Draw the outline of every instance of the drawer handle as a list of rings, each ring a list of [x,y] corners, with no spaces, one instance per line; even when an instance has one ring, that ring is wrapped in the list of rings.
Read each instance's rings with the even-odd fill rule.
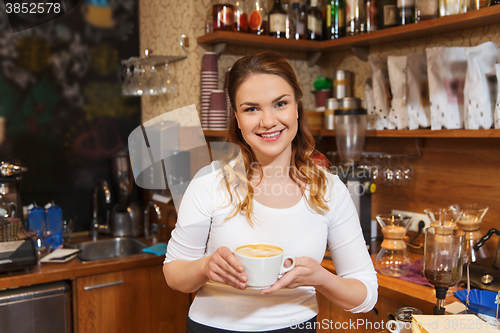
[[[85,291],[90,290],[102,288],[123,284],[125,282],[122,280],[120,281],[118,281],[101,284],[90,286],[86,286],[83,288]]]

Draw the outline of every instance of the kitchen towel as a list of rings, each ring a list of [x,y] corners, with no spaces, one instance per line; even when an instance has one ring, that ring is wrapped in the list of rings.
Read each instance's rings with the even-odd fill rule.
[[[161,242],[154,245],[143,249],[143,253],[144,252],[155,254],[159,256],[164,256],[166,252],[167,248],[167,244]]]

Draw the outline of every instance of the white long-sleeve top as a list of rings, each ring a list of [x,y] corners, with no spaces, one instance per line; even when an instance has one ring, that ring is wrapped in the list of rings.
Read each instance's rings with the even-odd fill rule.
[[[239,246],[251,243],[267,243],[276,245],[284,249],[284,254],[297,257],[306,256],[321,262],[328,246],[338,276],[358,279],[366,286],[367,296],[363,303],[349,311],[354,313],[371,311],[377,300],[377,277],[370,257],[366,248],[356,209],[345,186],[338,177],[327,173],[328,182],[327,193],[329,212],[323,215],[314,212],[306,202],[304,197],[292,207],[283,209],[271,208],[253,200],[256,221],[253,226],[249,224],[244,215],[238,214],[229,220],[223,221],[231,212],[232,206],[224,207],[229,202],[227,191],[221,184],[222,175],[218,170],[216,161],[198,173],[188,186],[179,209],[177,223],[167,247],[165,263],[175,260],[184,260],[193,261],[212,254],[223,245],[233,251]],[[259,290],[248,289],[240,290],[220,283],[208,282],[198,291],[189,311],[189,316],[194,322],[226,330],[247,331],[272,330],[282,328],[311,319],[319,312],[314,287],[301,287],[293,289],[283,289],[271,294],[261,295]]]

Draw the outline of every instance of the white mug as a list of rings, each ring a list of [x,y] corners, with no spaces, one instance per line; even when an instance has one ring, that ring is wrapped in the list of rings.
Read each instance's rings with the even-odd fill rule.
[[[244,273],[248,276],[247,287],[257,289],[263,289],[269,287],[277,282],[279,276],[293,269],[295,265],[295,258],[291,256],[284,256],[283,250],[279,247],[271,244],[249,244],[238,247],[234,252],[235,256],[244,266]],[[292,261],[292,263],[289,267],[285,267],[284,264],[288,259]]]
[[[392,333],[412,333],[412,328],[411,330],[412,322],[399,321],[393,320],[389,320],[387,323],[386,328]]]

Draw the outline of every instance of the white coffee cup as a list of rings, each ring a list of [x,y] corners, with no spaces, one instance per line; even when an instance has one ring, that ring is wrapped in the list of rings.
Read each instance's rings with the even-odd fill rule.
[[[284,256],[283,250],[279,247],[271,244],[249,244],[238,247],[234,252],[235,256],[244,266],[244,273],[248,276],[247,285],[248,288],[263,289],[269,287],[277,282],[279,276],[293,269],[295,265],[295,258],[291,256]],[[288,267],[283,266],[288,259],[293,263]]]
[[[412,324],[413,326],[412,317],[414,315],[422,315],[422,310],[412,307],[404,307],[397,310],[395,314],[395,320],[389,320],[386,327],[390,332],[395,333],[412,333]]]

